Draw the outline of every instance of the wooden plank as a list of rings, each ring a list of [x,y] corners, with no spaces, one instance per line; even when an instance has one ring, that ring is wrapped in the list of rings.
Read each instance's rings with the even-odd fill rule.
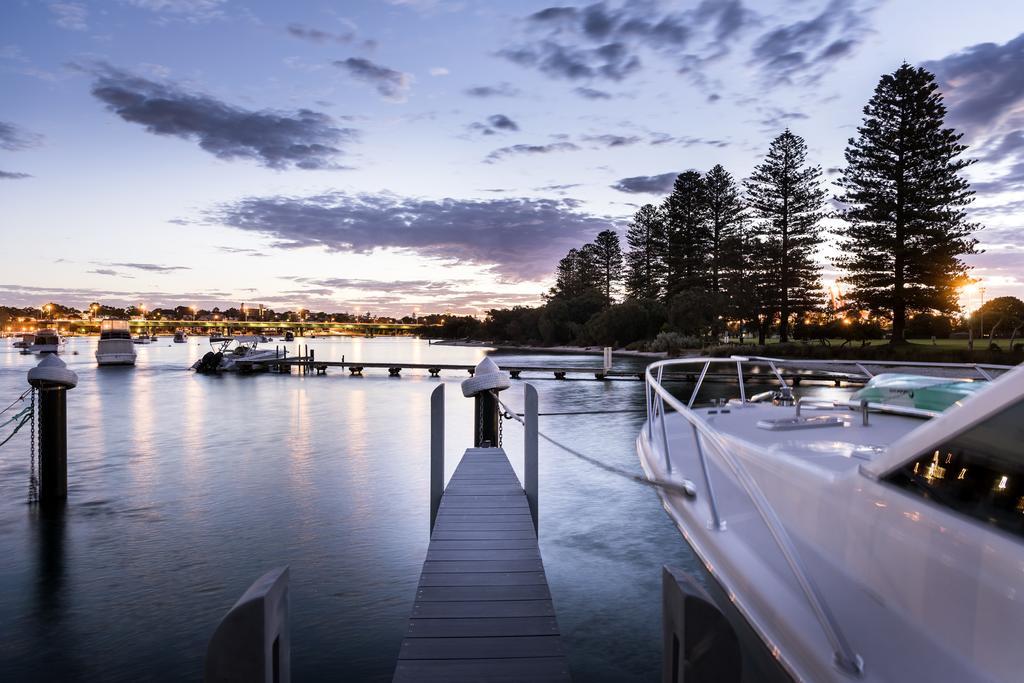
[[[517,540],[436,540],[431,543],[428,549],[428,553],[432,551],[452,550],[525,549],[537,549],[537,542],[532,539],[519,539]]]
[[[543,572],[543,566],[542,561],[538,558],[525,560],[478,560],[456,561],[426,561],[423,566],[423,574],[436,573],[454,574],[459,573],[524,572]]]
[[[549,589],[544,583],[533,585],[499,586],[426,586],[420,585],[417,590],[417,603],[421,603],[435,601],[439,602],[484,601],[509,601],[550,599]]]
[[[555,617],[554,609],[551,600],[507,600],[503,601],[475,601],[441,602],[432,601],[416,602],[411,616],[419,618],[443,618],[450,619],[496,617]]]
[[[492,514],[488,512],[467,512],[445,511],[445,513],[438,515],[437,521],[444,521],[454,523],[513,523],[528,522],[532,524],[532,519],[529,514],[518,512],[509,512],[505,514]]]
[[[527,658],[427,660],[405,659],[399,660],[394,679],[397,683],[406,683],[410,681],[420,681],[446,683],[475,683],[481,681],[491,681],[505,683],[521,683],[526,680],[535,683],[563,683],[570,680],[568,666],[564,657],[552,657],[548,658]]]
[[[550,657],[565,655],[565,649],[560,638],[552,636],[522,636],[520,637],[480,637],[460,639],[440,638],[418,638],[405,641],[400,654],[401,659],[410,659],[441,660],[456,657],[467,659],[474,655],[479,658],[491,659],[495,658]]]
[[[410,618],[406,638],[433,637],[462,638],[477,636],[481,637],[496,636],[535,636],[559,634],[556,619],[549,617],[510,617],[506,618],[458,618],[454,619]]]
[[[481,530],[504,531],[528,531],[533,532],[532,522],[519,522],[514,520],[505,522],[461,522],[449,520],[438,520],[435,526],[435,530],[454,531],[476,531]]]
[[[540,554],[538,549],[532,548],[508,549],[460,549],[450,550],[428,549],[426,560],[428,562],[444,561],[503,560],[540,560]]]
[[[431,537],[432,539],[443,540],[472,540],[476,539],[487,540],[503,540],[536,539],[532,527],[528,530],[480,530],[476,531],[460,530],[454,530],[450,531],[442,530],[435,530]]]
[[[546,576],[540,572],[507,572],[503,573],[493,572],[473,573],[465,572],[452,574],[438,573],[421,574],[420,586],[501,586],[524,585],[546,585]]]

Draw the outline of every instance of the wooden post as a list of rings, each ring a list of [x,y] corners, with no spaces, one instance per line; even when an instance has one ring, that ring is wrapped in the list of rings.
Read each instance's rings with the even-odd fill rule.
[[[539,535],[539,516],[538,495],[539,491],[538,464],[538,391],[530,384],[525,384],[524,389],[524,409],[525,419],[524,454],[524,488],[528,501],[535,532]]]
[[[444,487],[444,385],[440,384],[431,392],[431,449],[430,472],[430,529],[432,533],[435,524]]]

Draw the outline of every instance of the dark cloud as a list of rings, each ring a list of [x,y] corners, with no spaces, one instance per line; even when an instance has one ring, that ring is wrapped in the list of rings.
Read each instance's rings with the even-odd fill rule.
[[[483,135],[492,135],[499,131],[511,132],[520,130],[518,124],[507,116],[503,114],[496,114],[488,117],[486,123],[476,122],[469,125],[469,128],[480,131]]]
[[[606,100],[614,98],[610,93],[597,89],[586,87],[577,87],[572,91],[576,94],[587,99],[594,100]]]
[[[520,94],[520,90],[506,82],[491,86],[476,86],[468,88],[463,92],[468,96],[480,98],[499,97],[515,97]]]
[[[517,198],[428,200],[384,194],[350,194],[332,192],[305,197],[253,197],[222,205],[207,212],[207,218],[218,223],[277,239],[279,248],[324,247],[330,250],[367,253],[379,248],[409,249],[426,257],[453,259],[487,266],[507,280],[533,279],[547,275],[563,253],[611,225],[612,220],[580,211],[580,203],[570,199],[537,199]]]
[[[870,32],[868,18],[876,6],[848,0],[830,0],[819,13],[811,18],[777,26],[763,34],[755,41],[751,53],[751,63],[759,69],[769,83],[813,83],[820,79],[835,61],[851,55]]]
[[[185,91],[177,85],[152,81],[106,65],[100,65],[89,70],[95,77],[91,93],[125,121],[142,125],[150,133],[173,136],[196,141],[202,149],[222,159],[252,159],[269,168],[329,169],[338,167],[335,161],[342,152],[339,146],[354,139],[356,131],[335,126],[331,116],[304,108],[292,113],[248,110],[225,103],[210,96]]]
[[[520,144],[505,147],[494,150],[485,157],[484,163],[493,163],[510,156],[546,154],[554,152],[577,151],[581,148],[573,142],[558,142],[538,145]]]
[[[733,37],[744,29],[757,21],[758,17],[756,13],[744,7],[740,0],[704,0],[695,11],[694,18],[698,23],[709,25],[714,38],[719,41],[724,41]]]
[[[95,269],[86,272],[90,273],[108,276],[119,276],[120,274],[119,272],[112,269]]]
[[[42,143],[42,136],[38,134],[28,131],[12,123],[0,121],[0,149],[11,151],[18,151],[37,146]]]
[[[572,80],[602,78],[618,81],[639,70],[641,63],[639,57],[631,53],[624,43],[616,42],[608,43],[595,48],[581,48],[563,45],[548,39],[532,45],[499,51],[499,55],[522,66],[534,67],[548,75]]]
[[[938,60],[924,62],[923,67],[935,73],[949,109],[949,121],[955,125],[964,127],[970,137],[1003,123],[1024,128],[1024,33],[1002,45],[991,43],[980,43]]]
[[[650,140],[650,145],[659,145],[672,143],[685,147],[689,147],[701,145],[705,145],[718,148],[724,148],[730,146],[730,142],[724,140],[687,136],[674,136],[664,133],[652,133]]]
[[[674,182],[679,173],[670,172],[662,174],[650,176],[637,176],[624,178],[611,185],[612,188],[627,193],[637,193],[666,194],[671,191]]]
[[[555,184],[538,187],[533,189],[536,191],[558,191],[570,189],[579,187],[583,184],[580,183],[570,183],[566,184]]]
[[[225,253],[237,254],[255,257],[267,257],[267,254],[255,249],[224,246],[218,246],[217,249]]]
[[[162,273],[183,270],[190,270],[190,267],[182,266],[169,266],[147,263],[123,262],[116,262],[104,264],[110,266],[127,268]]]
[[[602,134],[598,135],[583,135],[580,139],[585,142],[597,143],[599,145],[605,147],[617,147],[628,146],[637,143],[642,139],[638,136],[625,136],[614,134]]]
[[[802,112],[794,111],[786,111],[775,107],[770,109],[761,111],[762,117],[758,122],[763,129],[772,131],[785,128],[789,126],[791,122],[805,120],[810,117]]]
[[[320,43],[331,42],[343,44],[350,44],[355,38],[355,33],[351,31],[343,33],[336,33],[325,31],[295,23],[289,24],[286,30],[288,34],[294,37],[316,43]]]
[[[346,59],[333,62],[334,65],[347,71],[352,77],[370,84],[385,98],[397,101],[404,100],[411,85],[412,77],[408,74],[375,63],[367,59],[351,57]]]
[[[33,177],[30,174],[17,172],[9,172],[0,170],[0,179],[21,179]]]

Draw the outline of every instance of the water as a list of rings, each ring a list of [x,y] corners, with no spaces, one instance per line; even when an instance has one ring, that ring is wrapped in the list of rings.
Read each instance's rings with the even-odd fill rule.
[[[64,512],[48,519],[26,504],[29,463],[27,428],[0,450],[0,666],[6,680],[199,680],[206,644],[220,617],[263,571],[286,564],[290,569],[293,679],[390,680],[428,542],[429,394],[439,381],[446,385],[446,463],[449,476],[472,437],[472,401],[461,396],[459,372],[438,379],[407,370],[399,380],[375,369],[356,379],[335,369],[328,375],[197,376],[186,368],[210,348],[204,339],[174,345],[167,339],[137,348],[136,368],[96,368],[93,339],[71,339],[62,358],[79,374],[79,386],[68,393],[69,502]],[[656,681],[660,670],[660,569],[666,563],[693,569],[693,559],[653,492],[572,458],[542,440],[540,446],[540,543],[558,617],[577,681]],[[644,416],[640,413],[541,417],[542,430],[610,463],[639,472],[633,443]],[[435,345],[409,338],[301,340],[321,359],[475,364],[485,350]],[[543,412],[644,407],[642,382],[559,381],[535,379]],[[25,372],[39,360],[0,346],[0,401],[8,402],[26,388]],[[600,356],[503,356],[499,361],[595,367]],[[506,422],[503,442],[519,475],[522,467],[522,428]],[[521,407],[521,389],[515,384],[502,398]],[[616,360],[617,366],[643,368],[643,361]]]

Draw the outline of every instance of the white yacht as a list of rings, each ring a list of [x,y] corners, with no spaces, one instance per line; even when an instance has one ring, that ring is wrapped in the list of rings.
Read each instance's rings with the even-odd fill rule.
[[[846,363],[735,357],[731,358],[668,360],[652,364],[646,372],[648,416],[636,443],[646,477],[669,484],[657,489],[665,509],[701,562],[710,596],[744,646],[744,680],[851,681],[1021,681],[1024,676],[1024,649],[1018,646],[1024,627],[1024,367],[899,363],[887,364],[939,377],[892,375],[881,362]],[[786,383],[785,371],[821,373],[826,365],[872,378],[861,390],[813,387],[805,380],[795,390]],[[708,368],[717,373],[723,366],[735,373],[735,398],[697,403]],[[749,397],[751,370],[778,379],[779,389]],[[683,398],[672,393],[682,387],[695,387]]]
[[[252,372],[267,369],[260,362],[273,360],[279,357],[277,350],[262,350],[258,348],[259,336],[238,336],[224,341],[217,350],[208,352],[192,365],[192,369],[202,373],[235,372]]]
[[[102,320],[100,330],[100,338],[95,355],[98,365],[102,366],[109,365],[134,365],[138,354],[134,351],[128,320]]]
[[[147,345],[151,343],[150,337],[148,333],[143,332],[136,337],[132,340],[134,344],[139,345]]]
[[[42,329],[37,331],[31,344],[28,348],[29,353],[44,354],[55,354],[60,353],[63,349],[66,342],[56,329]]]
[[[27,350],[33,343],[35,339],[35,333],[21,333],[19,336],[20,338],[12,343],[13,347]]]

